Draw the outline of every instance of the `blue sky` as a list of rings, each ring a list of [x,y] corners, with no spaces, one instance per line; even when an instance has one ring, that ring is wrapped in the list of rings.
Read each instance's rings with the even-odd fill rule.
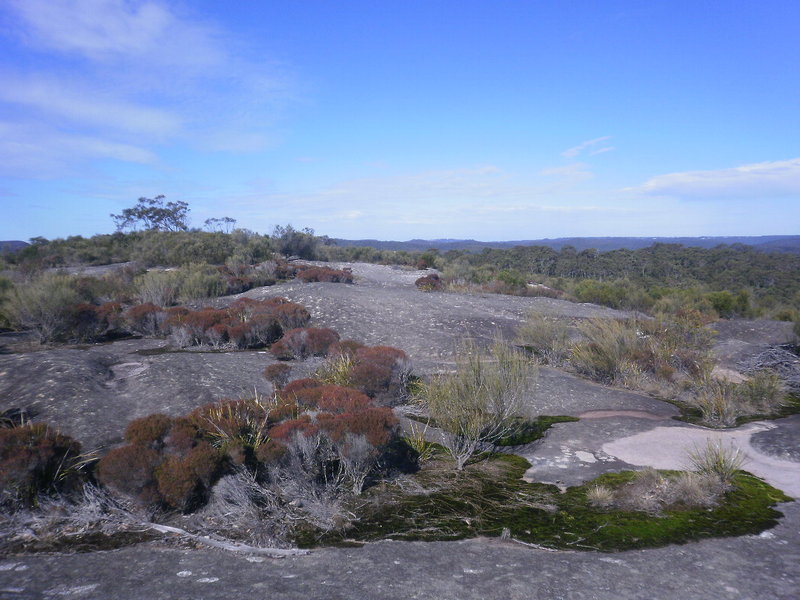
[[[190,203],[192,224],[201,228],[206,218],[230,216],[242,227],[267,234],[278,223],[310,228],[333,237],[395,239],[425,238],[526,239],[572,236],[764,235],[800,233],[800,3],[795,0],[455,1],[418,0],[225,2],[150,0],[4,0],[0,9],[0,239],[51,238],[112,232],[110,215],[156,194]]]

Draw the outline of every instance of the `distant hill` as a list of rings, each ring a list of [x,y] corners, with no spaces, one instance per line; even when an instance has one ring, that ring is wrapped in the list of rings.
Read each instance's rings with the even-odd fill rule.
[[[678,244],[688,247],[712,248],[721,245],[743,244],[768,252],[786,252],[800,254],[800,236],[790,236],[721,236],[699,237],[583,237],[491,242],[471,240],[447,239],[396,241],[385,241],[370,239],[352,240],[334,239],[335,245],[344,247],[363,246],[384,250],[423,251],[434,248],[442,252],[450,250],[459,250],[471,252],[478,252],[485,248],[510,248],[516,246],[546,246],[558,250],[565,246],[573,246],[579,251],[592,248],[601,251],[609,251],[623,248],[634,250],[649,247],[656,243],[671,244]]]
[[[15,240],[10,241],[0,241],[0,253],[8,252],[11,253],[15,252],[29,245],[27,242]]]

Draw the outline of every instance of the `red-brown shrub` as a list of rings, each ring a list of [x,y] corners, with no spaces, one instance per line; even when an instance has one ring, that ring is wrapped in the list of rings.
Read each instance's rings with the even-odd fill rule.
[[[151,303],[145,303],[130,308],[124,313],[123,318],[126,325],[132,332],[148,336],[159,334],[166,316],[164,311],[159,307]]]
[[[418,278],[415,282],[416,287],[423,291],[440,291],[443,287],[443,282],[437,274],[434,273]]]
[[[171,328],[179,326],[183,324],[185,317],[191,312],[185,307],[178,306],[174,307],[166,308],[166,318],[164,324],[165,328]]]
[[[307,282],[322,282],[345,283],[353,283],[353,277],[352,272],[348,269],[338,270],[327,267],[319,267],[310,266],[306,267],[301,267],[297,274],[297,278]]]
[[[29,506],[33,504],[39,494],[70,488],[80,480],[80,476],[74,468],[78,462],[81,448],[78,442],[50,428],[45,424],[30,424],[17,427],[0,429],[0,505],[7,504],[13,506],[19,504]]]
[[[155,474],[155,469],[161,461],[161,454],[155,450],[139,444],[131,444],[110,450],[99,462],[96,470],[98,482],[111,489],[131,497],[146,505],[157,503],[160,499]]]
[[[293,401],[295,400],[297,393],[303,390],[320,387],[323,385],[319,380],[312,378],[301,378],[290,382],[281,389],[279,394],[281,398]]]
[[[271,463],[280,459],[286,453],[286,448],[283,444],[271,439],[257,447],[255,455],[259,463]]]
[[[319,428],[316,424],[312,423],[310,415],[304,414],[297,418],[283,421],[270,429],[269,432],[270,437],[281,442],[289,442],[297,433],[309,437],[317,433]]]
[[[277,358],[285,360],[289,352],[292,357],[303,358],[312,355],[320,356],[326,353],[331,344],[339,341],[339,335],[334,330],[327,328],[298,328],[287,331],[281,340],[272,346],[271,351]]]
[[[353,340],[343,340],[331,344],[328,349],[328,356],[336,357],[337,356],[345,356],[350,358],[354,358],[358,350],[365,347],[364,344]]]
[[[372,407],[354,412],[335,415],[321,412],[317,417],[317,422],[320,428],[328,433],[334,441],[341,442],[347,433],[358,435],[364,435],[370,444],[377,447],[388,443],[398,422],[391,409],[383,407]]]
[[[226,335],[230,343],[239,348],[244,348],[247,346],[249,334],[249,329],[245,323],[241,323],[239,324],[227,327],[226,331]]]
[[[304,327],[309,323],[311,318],[310,314],[305,307],[299,304],[290,302],[276,305],[272,309],[272,313],[285,330]]]
[[[173,420],[173,423],[164,439],[164,452],[172,454],[184,454],[190,450],[198,444],[202,438],[202,430],[189,417],[178,417]]]
[[[97,314],[99,319],[105,324],[106,328],[111,330],[119,328],[122,324],[122,305],[118,302],[106,302],[97,307]]]
[[[126,439],[137,441],[112,450],[99,461],[97,472],[99,482],[113,490],[130,496],[144,504],[155,504],[162,503],[185,511],[204,500],[212,482],[219,475],[224,455],[203,439],[203,430],[189,418],[182,417],[174,418],[157,414],[133,421],[126,430]]]
[[[278,340],[282,334],[282,328],[277,318],[271,315],[265,314],[257,314],[252,316],[250,320],[243,324],[248,327],[249,347],[261,347],[272,343]]]
[[[204,502],[206,498],[212,482],[218,476],[222,462],[222,455],[220,451],[212,447],[207,442],[202,442],[192,448],[183,456],[169,456],[155,470],[158,489],[162,501],[166,504],[182,511],[186,511]]]
[[[356,364],[352,369],[350,373],[350,381],[353,386],[373,398],[390,389],[393,379],[393,371],[390,367],[377,363],[367,362]]]
[[[385,346],[377,346],[375,347],[366,347],[359,349],[356,353],[356,358],[359,362],[366,363],[368,362],[383,365],[392,368],[396,366],[403,366],[407,363],[408,358],[404,351],[393,347]]]
[[[401,350],[386,346],[366,347],[357,350],[355,359],[356,363],[349,374],[352,385],[372,398],[379,398],[387,400],[404,396],[406,381],[410,371],[410,363],[406,354]]]
[[[319,388],[319,398],[317,402],[317,407],[323,411],[336,414],[351,413],[367,409],[371,406],[371,401],[369,397],[356,389],[332,385],[327,385]]]
[[[221,323],[214,325],[205,331],[205,337],[208,343],[214,348],[218,348],[225,344],[228,340],[228,327]]]
[[[130,422],[126,428],[124,435],[124,439],[131,444],[138,444],[159,449],[163,443],[163,439],[169,430],[173,423],[173,418],[164,414],[153,414],[148,416],[140,418]]]
[[[276,363],[267,366],[264,370],[264,376],[272,384],[275,389],[279,389],[286,385],[292,368],[288,365],[281,363]]]
[[[98,338],[105,330],[105,326],[101,321],[97,311],[98,307],[92,304],[84,303],[69,306],[69,319],[71,322],[69,328],[73,334],[70,336],[82,341],[88,341]]]

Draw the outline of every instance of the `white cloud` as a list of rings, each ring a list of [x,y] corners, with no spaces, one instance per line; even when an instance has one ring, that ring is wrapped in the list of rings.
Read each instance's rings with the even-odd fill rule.
[[[0,144],[0,168],[26,159],[45,168],[25,170],[53,175],[101,157],[149,165],[159,162],[156,155],[170,144],[185,144],[198,151],[259,152],[274,143],[273,127],[285,102],[292,100],[288,78],[260,54],[251,51],[242,39],[162,0],[10,0],[0,10],[0,17],[10,24],[3,32],[21,44],[0,60],[0,110],[22,130],[36,130],[39,139],[55,141],[51,146],[21,136]],[[36,64],[36,76],[25,70],[28,64]],[[17,57],[35,57],[35,61],[19,61]]]
[[[569,182],[577,182],[592,178],[593,174],[589,169],[589,165],[579,162],[557,167],[552,167],[541,170],[539,174],[544,176],[561,178]]]
[[[595,150],[590,151],[588,155],[592,156],[608,152],[615,150],[615,146],[606,146]]]
[[[0,122],[0,175],[11,177],[48,178],[61,176],[73,160],[86,159],[111,159],[140,164],[155,165],[158,161],[157,156],[146,148],[132,144],[111,141],[107,139],[85,135],[64,134],[44,128],[16,123]]]
[[[20,77],[8,76],[4,78],[6,85],[0,87],[0,101],[24,105],[59,117],[63,117],[86,125],[107,127],[137,133],[143,133],[161,136],[174,134],[180,128],[180,119],[166,110],[134,104],[123,99],[115,98],[113,92],[93,89],[82,89],[73,83],[40,77]]]
[[[800,194],[800,158],[786,160],[756,163],[718,170],[690,171],[666,174],[653,177],[641,185],[625,189],[628,191],[660,196],[670,196],[696,198],[762,198],[795,194]]]
[[[11,0],[11,5],[29,29],[29,37],[34,44],[60,51],[75,53],[96,60],[108,60],[157,58],[158,64],[166,63],[187,67],[220,63],[225,55],[218,46],[213,28],[180,17],[161,2],[132,2],[124,0]]]
[[[568,158],[574,158],[581,154],[586,149],[605,141],[611,139],[611,136],[604,136],[582,142],[578,145],[568,149],[561,153],[562,156]],[[613,149],[609,147],[607,151]]]

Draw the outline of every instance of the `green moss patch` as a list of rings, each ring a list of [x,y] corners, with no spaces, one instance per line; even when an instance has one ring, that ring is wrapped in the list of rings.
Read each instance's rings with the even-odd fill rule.
[[[347,530],[322,534],[307,531],[296,540],[301,546],[330,545],[386,539],[434,541],[509,534],[515,539],[554,548],[609,551],[660,546],[703,538],[755,534],[774,526],[782,514],[773,508],[776,503],[792,500],[781,492],[749,474],[741,472],[736,476],[734,489],[726,494],[721,504],[714,508],[664,510],[660,515],[629,511],[605,510],[592,507],[585,496],[589,487],[596,483],[614,488],[630,482],[635,473],[606,474],[586,484],[570,488],[563,494],[554,486],[523,481],[521,477],[530,465],[524,458],[510,455],[497,455],[458,472],[452,469],[452,464],[439,457],[429,462],[420,472],[398,484],[383,484],[368,491],[357,511],[359,518]]]
[[[509,433],[495,442],[495,445],[502,447],[518,446],[528,444],[544,437],[547,430],[553,425],[557,423],[570,422],[578,422],[579,418],[571,416],[540,416],[534,419],[525,419],[516,417]],[[412,420],[423,423],[431,427],[438,428],[438,425],[433,418],[409,414],[405,416]]]
[[[529,420],[518,418],[515,422],[511,432],[497,441],[495,445],[504,447],[524,445],[542,438],[550,427],[556,423],[573,422],[579,421],[578,417],[566,416],[540,416],[533,420]]]

